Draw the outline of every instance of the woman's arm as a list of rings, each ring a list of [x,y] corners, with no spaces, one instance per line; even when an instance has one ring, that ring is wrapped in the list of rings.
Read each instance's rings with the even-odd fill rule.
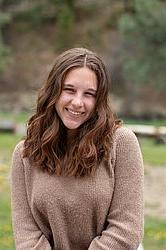
[[[136,137],[133,132],[126,128],[120,128],[116,130],[115,141],[115,167],[114,165],[115,181],[114,192],[110,207],[110,210],[107,219],[108,227],[102,232],[101,236],[95,238],[91,243],[88,250],[136,250],[141,242],[143,235],[143,167],[143,163],[139,145]]]
[[[13,153],[12,161],[11,184],[11,192],[12,214],[12,219],[14,235],[16,247],[16,250],[51,250],[51,247],[46,237],[42,233],[38,227],[34,219],[30,208],[28,203],[26,190],[25,183],[24,168],[22,160],[20,153],[20,146],[22,143],[21,141],[16,147]]]

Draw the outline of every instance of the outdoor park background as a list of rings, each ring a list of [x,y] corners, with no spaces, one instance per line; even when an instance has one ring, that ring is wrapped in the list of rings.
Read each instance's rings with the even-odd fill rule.
[[[46,78],[57,54],[71,47],[82,46],[98,52],[104,59],[108,67],[112,80],[111,104],[118,117],[123,119],[125,124],[148,124],[157,126],[166,126],[166,28],[166,0],[159,0],[82,0],[0,0],[0,122],[7,121],[25,126],[34,109],[37,90]],[[145,165],[145,234],[143,243],[145,250],[166,250],[166,144],[158,144],[154,138],[139,138]],[[10,194],[10,173],[11,157],[14,147],[22,136],[22,132],[18,128],[18,133],[14,134],[0,132],[0,250],[14,250],[11,221]]]

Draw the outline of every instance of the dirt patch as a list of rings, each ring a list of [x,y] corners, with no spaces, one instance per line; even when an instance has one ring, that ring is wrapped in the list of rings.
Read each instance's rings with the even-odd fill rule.
[[[156,167],[146,166],[145,169],[145,215],[151,216],[163,219],[166,219],[166,197],[166,167],[162,166],[163,167]]]

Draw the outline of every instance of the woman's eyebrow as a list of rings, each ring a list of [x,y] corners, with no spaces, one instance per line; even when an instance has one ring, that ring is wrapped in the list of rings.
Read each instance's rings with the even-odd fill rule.
[[[90,91],[96,93],[97,91],[97,90],[92,88],[88,88],[87,91]]]
[[[74,85],[66,83],[64,83],[65,88],[66,86],[69,87],[74,87]]]

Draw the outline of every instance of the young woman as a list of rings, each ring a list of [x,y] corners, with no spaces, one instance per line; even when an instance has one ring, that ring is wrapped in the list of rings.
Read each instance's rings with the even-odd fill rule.
[[[39,92],[36,111],[29,121],[25,140],[20,142],[16,147],[13,154],[12,169],[12,212],[14,236],[17,250],[125,250],[136,249],[141,241],[143,233],[143,166],[141,154],[138,142],[133,132],[121,125],[114,117],[109,106],[108,96],[109,82],[108,74],[102,61],[95,53],[83,48],[73,48],[63,53],[57,58],[45,84]]]

